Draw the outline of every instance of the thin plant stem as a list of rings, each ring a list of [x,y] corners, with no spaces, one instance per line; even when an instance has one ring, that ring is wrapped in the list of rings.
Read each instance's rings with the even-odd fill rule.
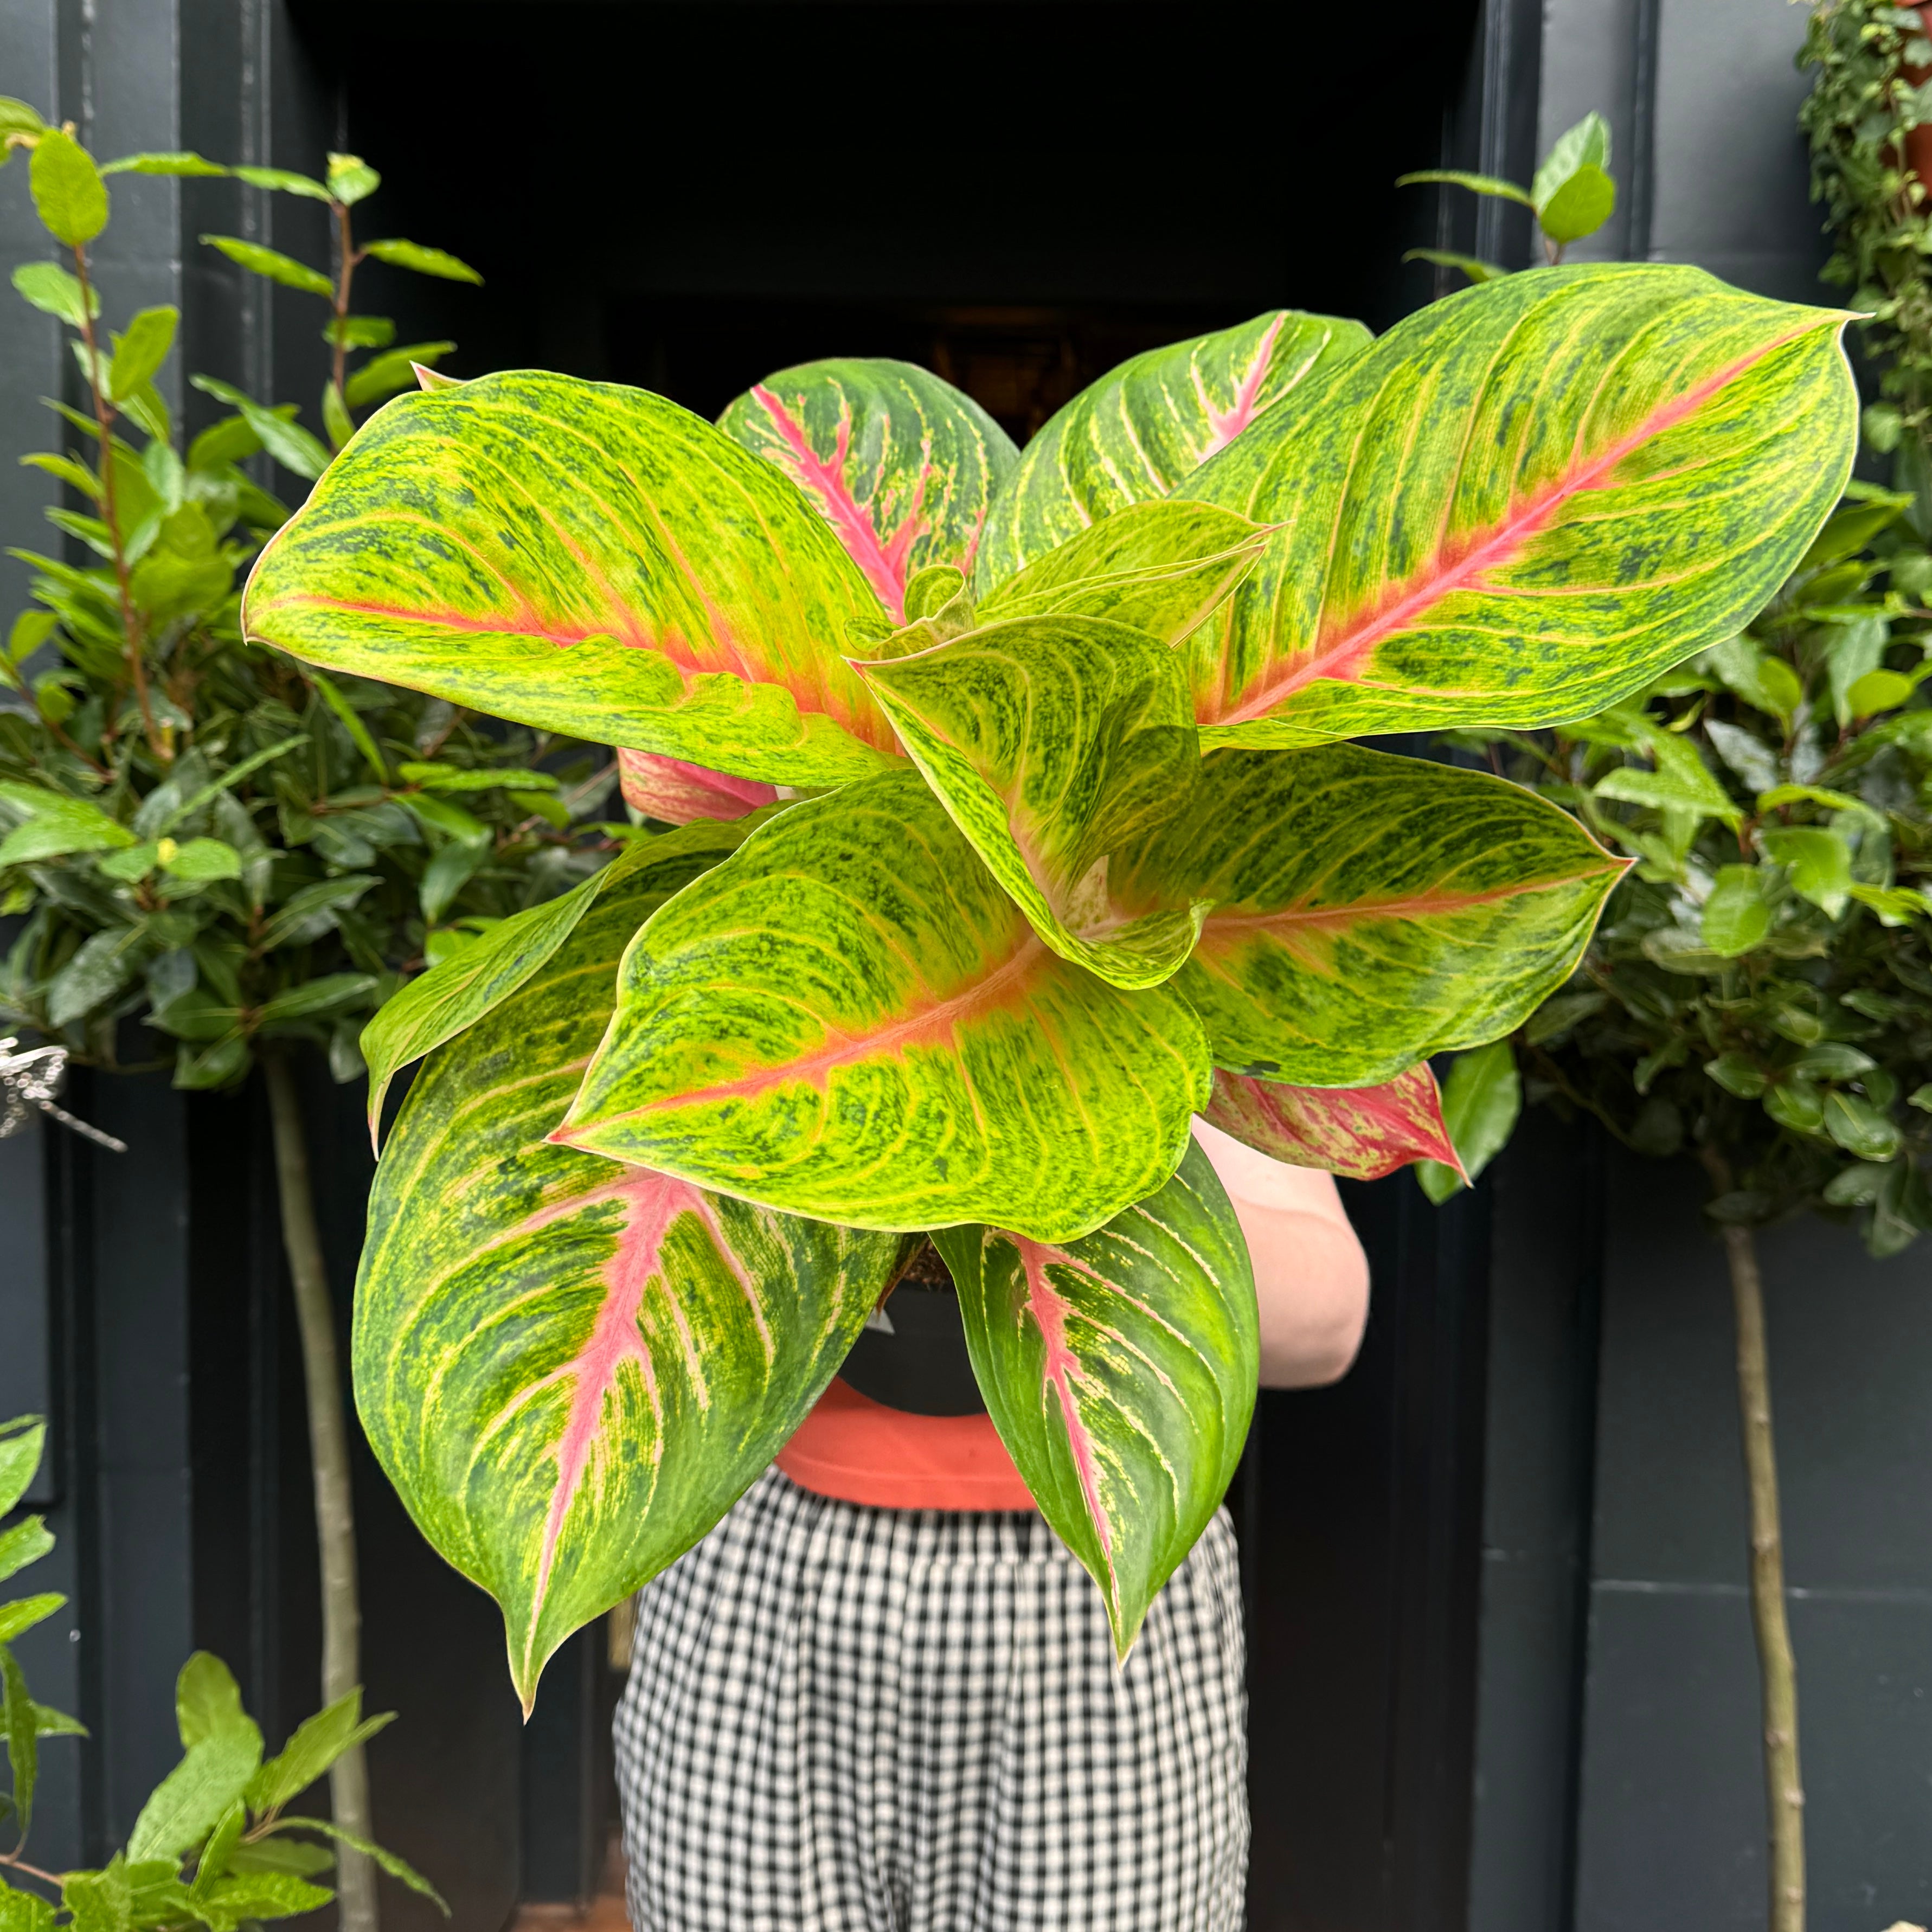
[[[284,1240],[297,1312],[304,1371],[322,1585],[322,1652],[321,1695],[325,1707],[339,1700],[358,1685],[360,1618],[348,1436],[336,1343],[333,1306],[321,1245],[299,1098],[292,1066],[284,1050],[265,1047],[261,1057],[269,1098]],[[374,1868],[366,1855],[343,1846],[338,1854],[340,1932],[374,1932],[378,1923]],[[366,1840],[373,1837],[365,1753],[359,1744],[336,1760],[330,1772],[332,1808],[336,1824]]]
[[[72,250],[80,292],[80,328],[87,356],[88,384],[99,435],[99,472],[102,491],[101,506],[109,533],[111,554],[123,624],[125,655],[131,682],[149,748],[159,764],[172,763],[172,752],[158,730],[149,698],[141,629],[131,596],[130,573],[117,511],[117,490],[111,430],[113,416],[101,384],[100,353],[92,315],[93,298],[84,246],[76,244]]]
[[[1803,1794],[1799,1756],[1796,1666],[1788,1624],[1762,1276],[1754,1230],[1747,1226],[1726,1222],[1723,1229],[1733,1303],[1738,1390],[1750,1511],[1750,1595],[1760,1666],[1769,1844],[1769,1932],[1804,1932],[1806,1913]],[[1731,1190],[1731,1172],[1720,1157],[1706,1149],[1703,1162],[1720,1194]]]

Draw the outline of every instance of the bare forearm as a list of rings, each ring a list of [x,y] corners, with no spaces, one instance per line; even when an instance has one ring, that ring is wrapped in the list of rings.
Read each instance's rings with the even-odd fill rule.
[[[1262,1386],[1285,1388],[1315,1387],[1333,1382],[1346,1373],[1359,1349],[1367,1317],[1369,1281],[1366,1260],[1351,1228],[1312,1214],[1252,1208],[1238,1202],[1235,1205],[1253,1254],[1257,1250],[1276,1264],[1256,1268]]]

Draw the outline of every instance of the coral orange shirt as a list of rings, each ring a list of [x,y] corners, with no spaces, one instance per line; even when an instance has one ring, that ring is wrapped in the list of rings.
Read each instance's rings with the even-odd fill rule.
[[[986,1413],[937,1417],[892,1409],[836,1379],[776,1460],[780,1471],[802,1488],[838,1499],[874,1507],[949,1510],[1029,1510],[1034,1501]]]

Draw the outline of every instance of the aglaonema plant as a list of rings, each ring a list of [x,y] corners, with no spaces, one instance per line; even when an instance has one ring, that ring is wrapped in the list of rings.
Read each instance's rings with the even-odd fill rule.
[[[1530,728],[1603,710],[1745,622],[1810,542],[1846,477],[1856,415],[1834,314],[1757,299],[1686,267],[1549,268],[1467,290],[1372,340],[1357,326],[1286,312],[1136,358],[1074,400],[1020,453],[969,400],[907,364],[832,361],[774,374],[709,425],[655,394],[536,373],[504,374],[397,400],[363,428],[258,561],[244,602],[248,633],[306,659],[631,749],[634,795],[658,816],[692,818],[406,989],[364,1036],[374,1100],[398,1066],[428,1053],[380,1164],[356,1306],[355,1376],[369,1437],[426,1534],[504,1606],[513,1677],[526,1702],[556,1646],[689,1546],[770,1461],[926,1230],[951,1268],[986,1405],[1046,1518],[1095,1577],[1122,1653],[1228,1483],[1256,1394],[1256,1294],[1237,1222],[1190,1129],[1198,1113],[1275,1154],[1366,1173],[1446,1148],[1426,1058],[1509,1033],[1573,968],[1623,864],[1560,808],[1494,776],[1352,745],[1350,737],[1479,724]]]

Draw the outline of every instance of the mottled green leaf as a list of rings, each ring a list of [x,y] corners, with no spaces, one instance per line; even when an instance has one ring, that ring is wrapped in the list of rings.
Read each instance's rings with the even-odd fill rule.
[[[1032,615],[1073,614],[1112,619],[1172,646],[1190,635],[1226,600],[1260,554],[1268,533],[1246,518],[1214,506],[1166,499],[1125,507],[1099,521],[1005,580],[979,602],[976,620],[982,623]]]
[[[558,1138],[569,1143],[788,1210],[892,1230],[982,1219],[1047,1240],[1076,1239],[1162,1184],[1185,1147],[1189,1118],[1209,1096],[1206,1047],[1188,1007],[1167,988],[1118,992],[1046,949],[916,774],[886,775],[788,808],[655,914],[626,955],[617,1013]]]
[[[360,1046],[369,1072],[368,1114],[373,1136],[377,1130],[384,1095],[398,1071],[476,1023],[527,982],[552,957],[592,904],[612,887],[624,886],[630,904],[644,905],[638,921],[663,899],[737,848],[750,826],[706,823],[638,842],[572,891],[500,920],[454,956],[409,983],[387,1001],[361,1034]]]
[[[522,722],[782,783],[829,784],[878,769],[894,750],[891,730],[839,654],[848,622],[879,616],[879,602],[805,496],[776,470],[673,404],[645,392],[548,375],[509,373],[397,399],[372,418],[256,562],[244,604],[248,634],[327,667],[394,682]]]
[[[1245,1244],[1232,1207],[1205,1154],[1191,1140],[1178,1172],[1162,1187],[1084,1238],[1054,1244],[977,1226],[939,1229],[934,1237],[958,1287],[969,1353],[993,1421],[1045,1516],[1100,1586],[1118,1654],[1124,1659],[1154,1597],[1218,1508],[1241,1453],[1257,1390],[1258,1343],[1256,1292]]]
[[[1223,331],[1151,350],[1128,361],[1072,399],[1030,440],[990,511],[974,576],[982,595],[1095,522],[1130,504],[1168,496],[1183,478],[1234,440],[1314,370],[1357,355],[1370,339],[1360,323],[1278,310]]]
[[[910,575],[934,564],[952,564],[970,572],[991,500],[1018,458],[1011,440],[980,405],[937,376],[912,364],[885,358],[835,358],[777,371],[726,407],[718,425],[730,437],[776,464],[819,509],[896,622],[905,621],[904,592]]]
[[[244,1719],[242,1725],[217,1731],[187,1748],[181,1761],[152,1792],[136,1819],[127,1847],[131,1860],[177,1856],[210,1831],[245,1790],[261,1761],[261,1734],[251,1720]]]
[[[1188,642],[1197,716],[1214,742],[1283,745],[1437,726],[1544,725],[1603,710],[1684,657],[1736,633],[1782,583],[1839,496],[1856,443],[1856,394],[1838,341],[1844,315],[1748,296],[1689,266],[1604,265],[1532,271],[1461,292],[1408,318],[1362,354],[1318,370],[1179,489],[1280,527],[1228,604]]]
[[[1164,821],[1186,799],[1199,766],[1198,745],[1179,663],[1169,650],[1139,632],[1099,617],[1031,616],[991,625],[928,650],[860,668],[909,753],[958,827],[1049,948],[1121,988],[1153,986],[1172,975],[1192,948],[1204,906],[1160,909],[1130,922],[1118,918],[1106,892],[1106,858],[1125,841]]]
[[[703,1534],[764,1468],[828,1382],[891,1274],[897,1241],[752,1207],[677,1179],[573,1151],[549,1138],[607,1024],[625,947],[659,895],[635,878],[604,893],[538,973],[469,1030],[436,1051],[416,1079],[378,1169],[357,1300],[354,1350],[358,1408],[375,1450],[424,1533],[451,1563],[494,1595],[505,1612],[512,1675],[527,1708],[545,1660],[570,1634],[640,1586]]]
[[[1202,1116],[1208,1122],[1276,1160],[1365,1180],[1378,1179],[1409,1162],[1427,1160],[1455,1166],[1459,1160],[1442,1116],[1442,1102],[1432,1072],[1426,1061],[1381,1084],[1359,1088],[1321,1088],[1292,1086],[1216,1070],[1212,1100]]]
[[[1608,892],[1625,868],[1566,814],[1527,791],[1485,774],[1340,745],[1284,754],[1224,751],[1208,755],[1186,809],[1109,868],[1114,903],[1129,915],[1189,896],[1214,902],[1195,952],[1172,981],[1207,1027],[1217,1065],[1296,1084],[1360,1086],[1386,1081],[1438,1050],[1478,1045],[1518,1025],[1573,970]]]

